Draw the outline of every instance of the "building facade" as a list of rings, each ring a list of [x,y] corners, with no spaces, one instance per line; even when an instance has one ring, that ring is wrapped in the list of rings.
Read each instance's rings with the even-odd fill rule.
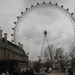
[[[21,70],[19,71],[24,70],[27,68],[28,64],[28,58],[27,54],[26,54],[24,49],[23,48],[23,43],[22,45],[19,41],[18,46],[9,41],[8,41],[7,37],[7,33],[4,33],[4,37],[2,37],[2,30],[0,30],[0,74],[3,70],[4,69],[6,68],[9,72],[11,75],[13,73],[15,68],[17,67]]]

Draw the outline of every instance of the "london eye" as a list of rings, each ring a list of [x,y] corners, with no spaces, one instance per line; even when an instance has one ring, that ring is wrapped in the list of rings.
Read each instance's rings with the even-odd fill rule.
[[[51,2],[47,3],[44,2],[40,4],[38,3],[35,5],[31,5],[31,7],[30,8],[26,8],[26,9],[23,13],[22,11],[20,16],[17,16],[17,20],[18,19],[15,23],[14,21],[15,26],[11,29],[13,29],[13,42],[16,44],[18,44],[18,42],[22,42],[24,46],[25,51],[32,53],[30,55],[31,58],[35,58],[34,54],[35,55],[38,57],[41,51],[44,51],[45,47],[46,47],[52,44],[55,48],[59,48],[59,47],[64,49],[65,50],[64,53],[67,53],[68,51],[68,55],[73,51],[75,43],[75,20],[73,16],[73,13],[71,13],[70,14],[69,9],[67,9],[63,8],[63,5],[59,6],[56,2],[56,4],[52,4]]]

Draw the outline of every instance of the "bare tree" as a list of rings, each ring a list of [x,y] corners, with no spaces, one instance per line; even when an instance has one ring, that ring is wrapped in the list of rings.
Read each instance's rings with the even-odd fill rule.
[[[53,68],[53,64],[55,64],[57,62],[62,63],[62,61],[63,61],[65,57],[64,53],[64,49],[60,48],[58,48],[54,49],[53,45],[46,47],[44,53],[45,60],[51,64],[50,66]]]
[[[57,48],[55,52],[55,59],[58,61],[64,60],[64,50],[61,48]]]

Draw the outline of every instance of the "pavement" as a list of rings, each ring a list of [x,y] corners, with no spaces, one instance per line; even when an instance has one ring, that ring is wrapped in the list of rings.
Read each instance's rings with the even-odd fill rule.
[[[47,75],[70,75],[67,73],[57,73],[56,71],[56,73],[44,74]],[[73,75],[75,75],[75,72],[73,72]]]
[[[50,73],[42,73],[38,74],[40,73],[36,74],[34,75],[69,75],[68,72],[64,73],[52,72]],[[73,75],[75,75],[75,71],[73,71]]]
[[[49,74],[44,74],[47,75],[68,75],[68,73],[51,73]]]

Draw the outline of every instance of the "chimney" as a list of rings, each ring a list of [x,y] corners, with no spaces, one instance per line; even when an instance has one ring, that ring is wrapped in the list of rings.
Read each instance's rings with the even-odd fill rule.
[[[21,44],[21,49],[23,49],[23,44]]]
[[[2,40],[2,30],[0,30],[0,40]]]
[[[7,43],[7,33],[4,33],[4,38]]]
[[[18,46],[21,50],[21,44],[22,43],[18,42]]]

